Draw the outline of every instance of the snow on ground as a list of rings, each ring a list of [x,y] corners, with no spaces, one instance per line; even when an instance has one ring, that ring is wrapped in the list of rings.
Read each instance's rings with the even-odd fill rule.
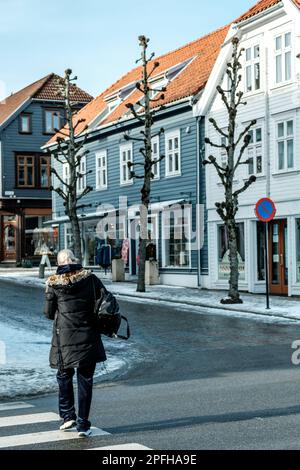
[[[49,356],[51,337],[38,333],[34,333],[26,329],[13,327],[0,322],[0,399],[4,399],[28,396],[57,391],[56,375],[56,371],[49,367]],[[109,344],[108,351],[108,361],[104,364],[98,364],[95,375],[96,382],[106,374],[119,370],[125,365],[125,361],[116,355],[124,346],[120,342],[116,342],[113,346]]]

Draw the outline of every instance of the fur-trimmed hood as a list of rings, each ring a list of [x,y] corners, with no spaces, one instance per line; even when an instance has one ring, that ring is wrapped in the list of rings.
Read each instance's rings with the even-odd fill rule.
[[[67,273],[59,275],[57,274],[50,276],[46,282],[46,287],[57,287],[68,286],[73,285],[82,280],[87,278],[93,274],[90,270],[82,269],[81,270],[69,273]]]

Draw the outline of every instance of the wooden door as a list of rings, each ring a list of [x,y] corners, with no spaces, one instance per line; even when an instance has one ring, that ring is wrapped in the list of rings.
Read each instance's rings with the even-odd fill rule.
[[[17,235],[16,222],[10,221],[4,221],[3,224],[3,247],[4,261],[15,261],[16,259],[16,241]]]
[[[270,281],[270,293],[277,295],[288,295],[288,243],[287,220],[276,220],[269,224],[269,249],[270,259],[269,263]]]

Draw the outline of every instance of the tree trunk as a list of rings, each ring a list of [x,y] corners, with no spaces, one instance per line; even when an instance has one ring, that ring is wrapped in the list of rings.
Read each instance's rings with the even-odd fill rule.
[[[233,219],[226,224],[228,232],[229,242],[229,252],[230,268],[229,291],[229,297],[228,301],[223,301],[223,303],[239,304],[244,302],[240,299],[239,290],[239,265],[238,256],[237,233],[237,226],[235,220]]]
[[[78,259],[79,263],[82,263],[82,251],[81,238],[81,234],[79,222],[76,210],[71,210],[69,215],[74,243],[74,253],[76,258]]]

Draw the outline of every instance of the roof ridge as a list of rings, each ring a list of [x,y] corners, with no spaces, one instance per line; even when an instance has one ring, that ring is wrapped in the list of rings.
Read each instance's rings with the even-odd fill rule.
[[[196,43],[209,37],[210,36],[215,34],[229,27],[232,23],[230,23],[216,29],[215,30],[189,42],[184,45],[174,49],[155,58],[154,60],[158,60],[176,52],[177,52],[191,46],[192,45]]]
[[[43,86],[48,80],[52,74],[49,74],[37,80],[26,86],[11,94],[6,96],[3,100],[4,102],[9,99],[9,98],[17,95],[22,92],[23,92],[32,87],[40,82],[42,82],[41,86]]]

